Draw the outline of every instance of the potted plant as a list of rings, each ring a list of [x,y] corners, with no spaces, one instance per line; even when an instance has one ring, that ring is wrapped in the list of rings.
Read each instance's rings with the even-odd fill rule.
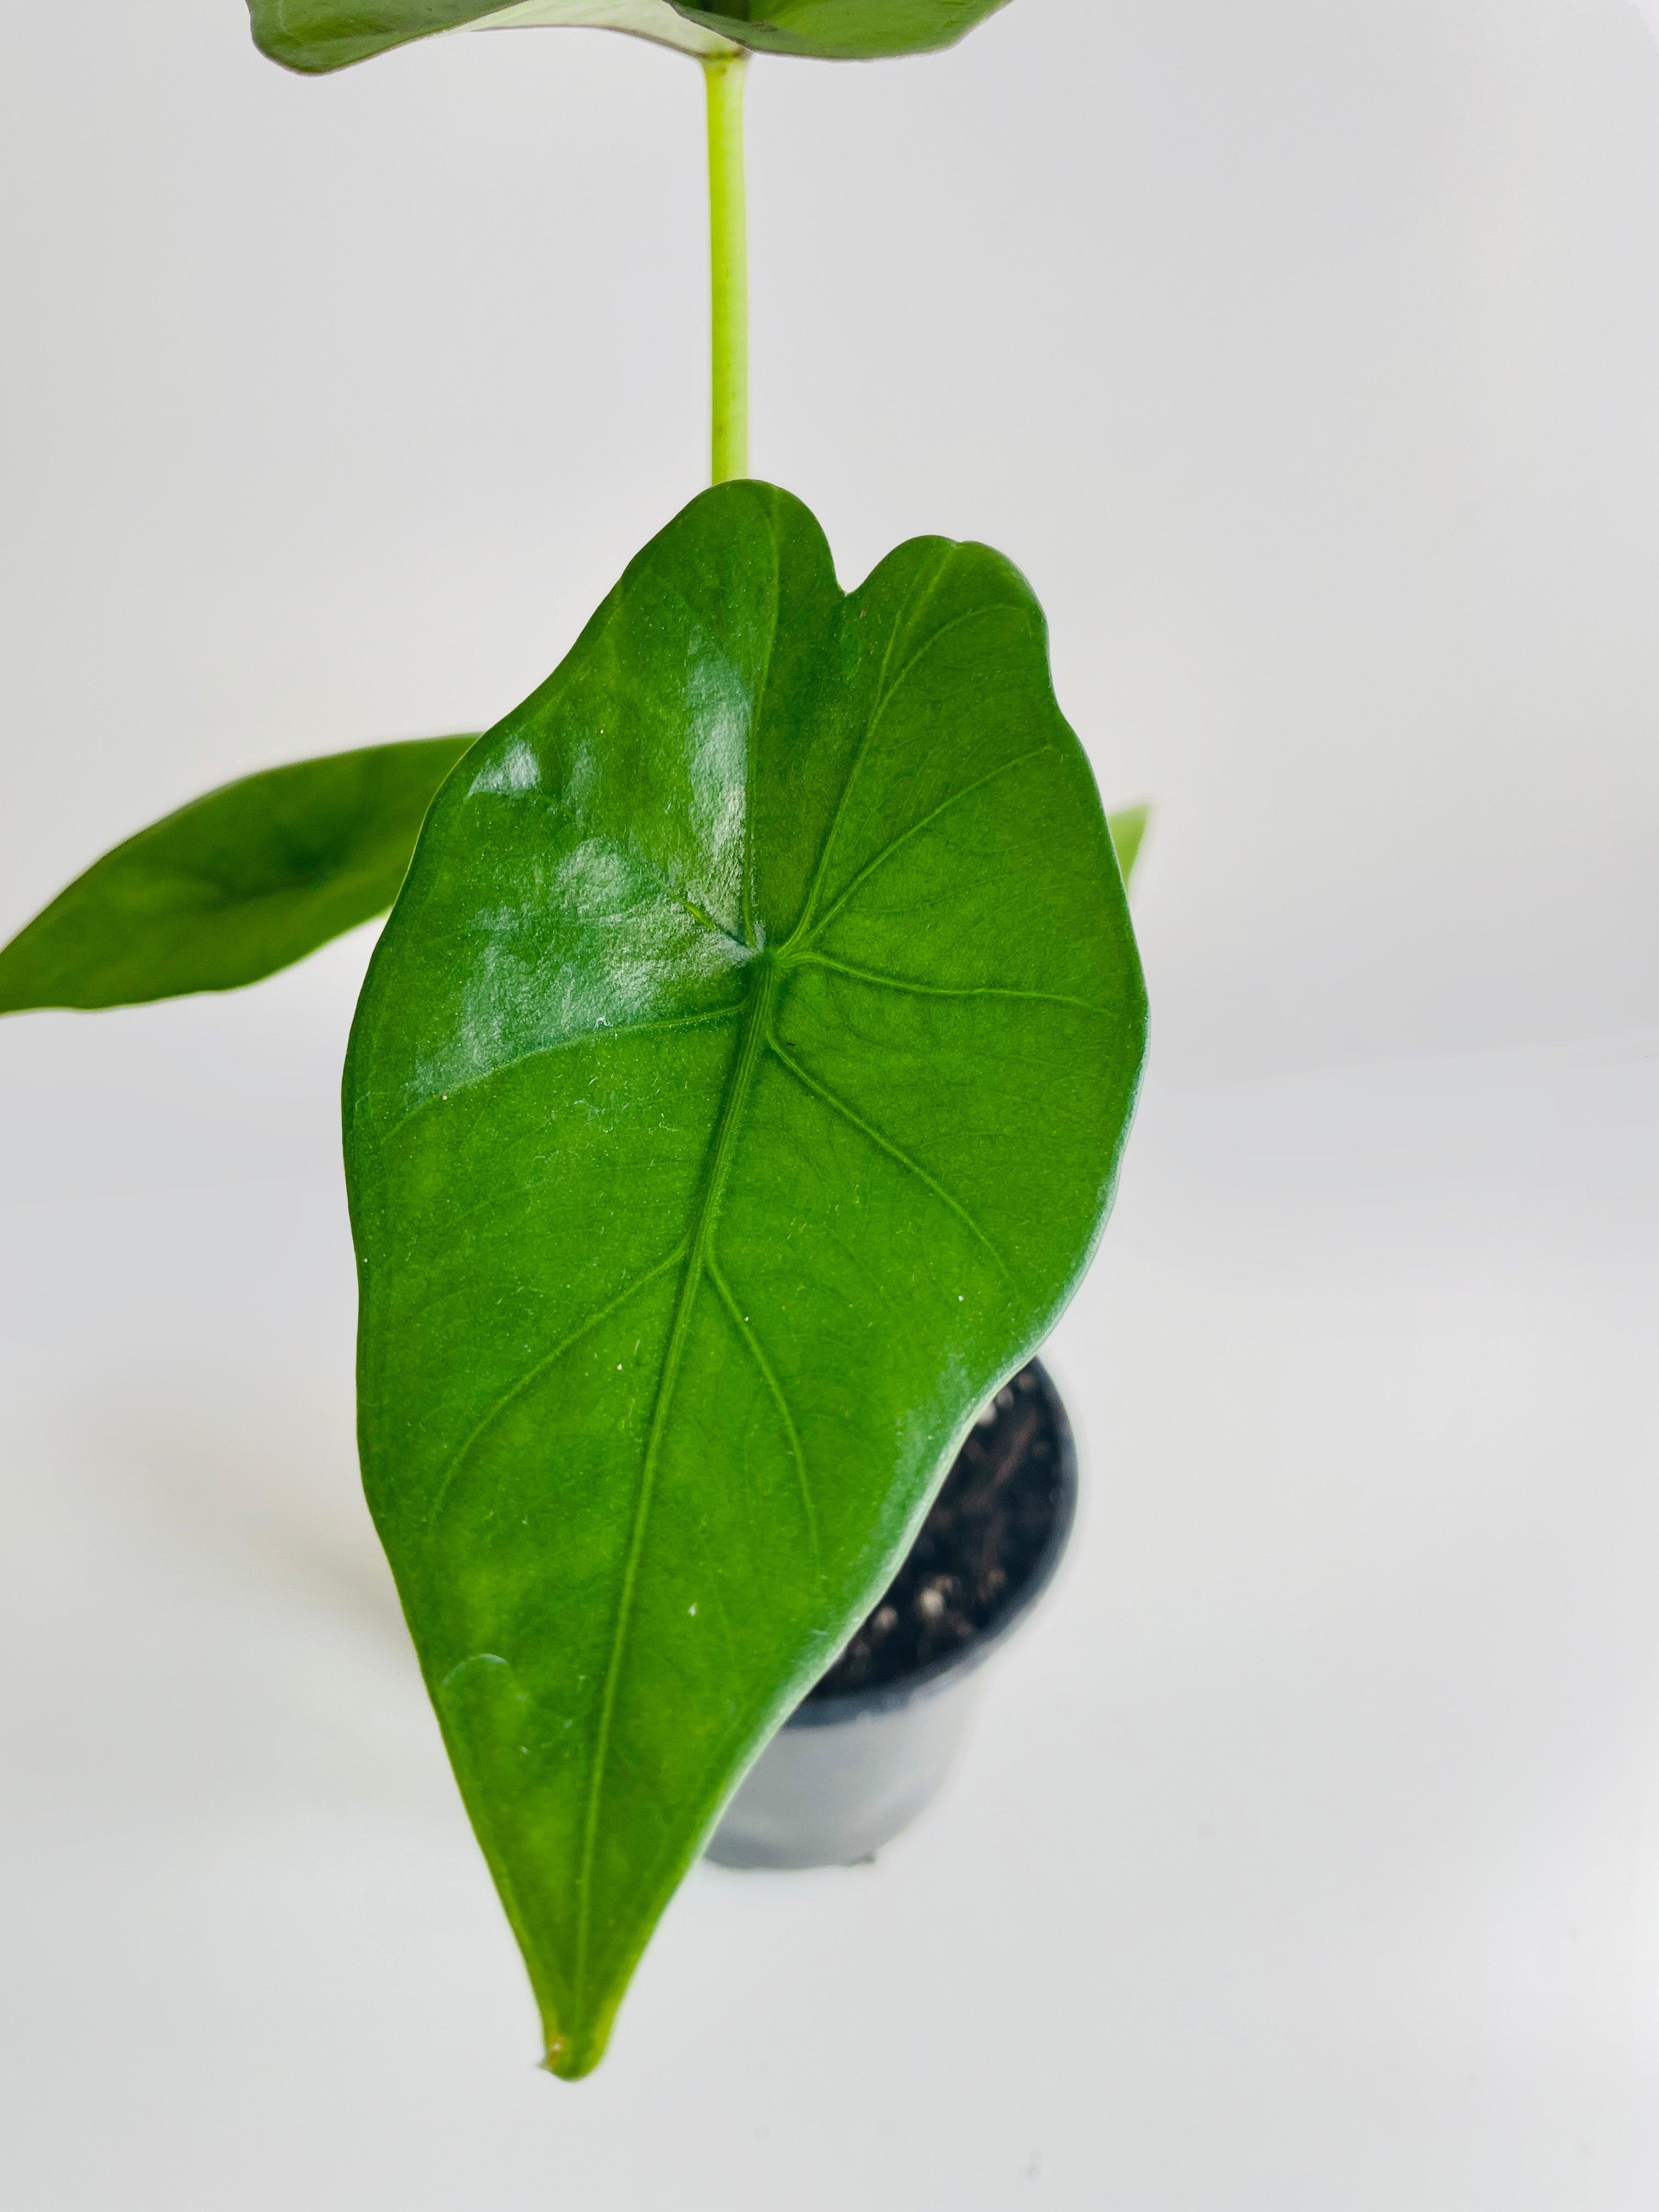
[[[1073,1478],[1063,1413],[1031,1357],[1080,1279],[1105,1220],[1142,1061],[1146,1008],[1123,884],[1145,816],[1105,818],[1085,756],[1054,699],[1042,611],[1016,568],[983,545],[912,540],[844,593],[814,518],[787,493],[747,477],[742,96],[749,51],[866,60],[947,45],[997,0],[786,0],[767,16],[654,0],[251,0],[256,41],[291,68],[331,70],[438,31],[483,24],[596,25],[660,40],[696,58],[707,77],[712,253],[713,484],[642,549],[548,681],[484,734],[378,746],[281,768],[210,793],[98,860],[0,952],[0,1009],[106,1006],[250,983],[390,907],[354,1020],[343,1084],[346,1165],[360,1283],[359,1431],[365,1484],[464,1799],[531,1972],[552,2070],[576,2077],[598,2063],[633,1966],[676,1886],[705,1845],[742,1863],[855,1855],[915,1808],[949,1752],[970,1668],[1035,1594],[1063,1541]],[[779,1729],[824,1684],[740,1800],[733,1794]],[[830,1824],[779,1846],[777,1805]],[[883,1599],[902,1569],[913,1620]]]

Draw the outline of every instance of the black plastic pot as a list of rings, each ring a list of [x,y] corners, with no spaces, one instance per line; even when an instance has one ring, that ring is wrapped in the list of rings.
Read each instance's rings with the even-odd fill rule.
[[[1008,1586],[995,1613],[969,1641],[945,1656],[879,1687],[843,1694],[808,1696],[769,1745],[737,1791],[707,1850],[713,1860],[734,1868],[798,1869],[866,1861],[909,1825],[936,1794],[957,1749],[981,1687],[980,1668],[1029,1614],[1055,1571],[1074,1522],[1078,1484],[1075,1445],[1061,1400],[1045,1369],[1034,1361],[1029,1367],[1053,1448],[1054,1511],[1047,1535],[1018,1582]]]

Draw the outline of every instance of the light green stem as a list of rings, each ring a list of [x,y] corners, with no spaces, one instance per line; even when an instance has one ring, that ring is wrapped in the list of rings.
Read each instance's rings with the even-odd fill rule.
[[[716,483],[748,474],[748,305],[746,221],[743,128],[743,100],[748,55],[739,52],[708,58],[704,63],[707,97],[710,222],[712,338],[712,481]]]

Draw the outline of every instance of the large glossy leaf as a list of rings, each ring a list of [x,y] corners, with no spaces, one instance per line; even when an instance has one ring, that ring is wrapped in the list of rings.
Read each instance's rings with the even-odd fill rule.
[[[598,27],[624,32],[699,55],[728,52],[735,46],[837,59],[870,59],[928,51],[951,44],[1006,0],[781,0],[777,6],[697,7],[662,0],[248,0],[255,41],[265,54],[296,70],[325,73],[437,33],[465,27],[489,29],[527,27]]]
[[[635,560],[550,682],[487,737],[438,800],[370,970],[347,1060],[347,1164],[361,1273],[360,1432],[366,1483],[465,1800],[530,1966],[555,2070],[577,2075],[595,2063],[641,1947],[747,1764],[880,1593],[975,1409],[1042,1338],[1076,1284],[1104,1218],[1141,1059],[1145,1003],[1119,871],[1086,760],[1053,700],[1042,613],[1016,570],[983,546],[911,542],[844,599],[817,523],[787,495],[742,483],[703,494]]]
[[[0,951],[0,1012],[47,1007],[98,1009],[245,985],[273,973],[392,904],[434,792],[475,738],[462,735],[380,745],[281,767],[222,786],[149,826],[94,863]]]

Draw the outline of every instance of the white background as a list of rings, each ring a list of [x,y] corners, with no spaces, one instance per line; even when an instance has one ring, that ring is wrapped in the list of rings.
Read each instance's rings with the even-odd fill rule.
[[[333,1102],[362,940],[237,999],[0,1026],[0,2195],[20,2212],[778,2206],[1246,2212],[1643,2212],[1659,2199],[1659,52],[1621,0],[1018,0],[951,56],[862,70],[762,61],[750,78],[757,468],[816,507],[849,581],[915,532],[983,536],[1022,562],[1049,610],[1059,690],[1112,799],[1158,801],[1138,900],[1155,1009],[1154,1068],[1104,1255],[1053,1346],[1090,1459],[1087,1524],[1060,1591],[1002,1665],[949,1799],[874,1869],[784,1879],[696,1873],[641,1972],[605,2070],[575,2090],[538,2075],[523,1978],[453,1796],[354,1486],[349,1279]],[[14,2],[0,16],[1,935],[110,842],[233,773],[360,741],[487,724],[544,676],[628,556],[701,482],[706,417],[700,82],[681,58],[604,34],[451,38],[318,83],[258,59],[238,0]]]

